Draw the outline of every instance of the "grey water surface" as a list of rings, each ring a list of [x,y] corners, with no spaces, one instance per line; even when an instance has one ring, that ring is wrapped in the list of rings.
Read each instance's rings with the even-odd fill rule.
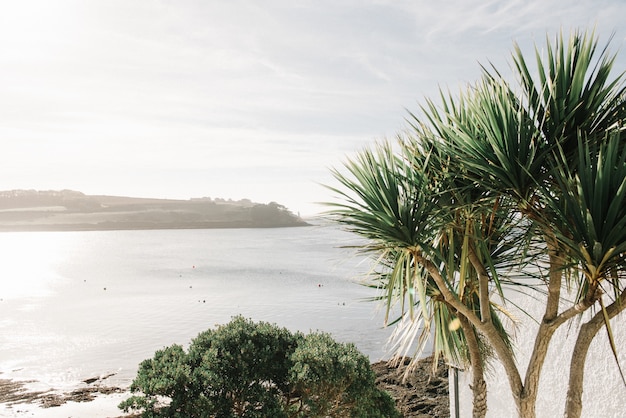
[[[241,314],[254,320],[264,320],[299,331],[319,330],[329,332],[340,341],[352,342],[373,361],[385,358],[385,344],[391,329],[383,329],[383,315],[378,304],[362,300],[377,295],[378,291],[356,284],[371,268],[368,261],[341,247],[355,242],[353,236],[334,227],[312,226],[295,228],[64,232],[0,233],[0,369],[3,378],[32,379],[57,387],[71,386],[90,377],[116,373],[107,381],[112,384],[128,385],[134,376],[140,361],[151,356],[156,350],[175,343],[185,345],[201,331],[229,321],[232,316]]]

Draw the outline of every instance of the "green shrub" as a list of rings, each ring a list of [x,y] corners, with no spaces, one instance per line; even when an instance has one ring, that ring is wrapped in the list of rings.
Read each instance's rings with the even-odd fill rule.
[[[367,358],[358,351],[353,344],[338,343],[327,333],[297,334],[265,322],[255,323],[238,315],[228,324],[201,333],[193,340],[187,353],[178,344],[156,352],[154,358],[143,361],[130,388],[134,395],[118,406],[126,412],[133,410],[142,411],[142,417],[198,418],[203,417],[351,417],[368,418],[399,417],[392,400],[388,394],[377,389],[374,383],[375,377]]]
[[[315,417],[392,417],[399,416],[395,411],[394,401],[386,393],[379,390],[375,385],[375,375],[371,368],[368,358],[361,354],[353,344],[344,344],[334,341],[330,335],[325,333],[311,333],[304,338],[296,348],[291,356],[290,382],[294,391],[299,394],[307,412],[300,416]]]

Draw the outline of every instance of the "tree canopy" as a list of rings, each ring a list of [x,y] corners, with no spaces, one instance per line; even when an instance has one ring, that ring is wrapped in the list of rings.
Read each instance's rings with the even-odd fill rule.
[[[308,334],[296,333],[266,322],[254,322],[237,315],[227,324],[200,333],[192,342],[188,350],[176,344],[156,352],[153,358],[143,361],[130,388],[135,395],[120,404],[120,408],[126,411],[132,409],[140,411],[144,417],[192,418],[213,417],[272,417],[281,418],[312,417],[399,418],[393,399],[375,386],[375,375],[366,356],[360,353],[354,345],[336,342],[329,334],[317,332]]]
[[[379,261],[374,280],[382,290],[388,307],[400,301],[402,309],[395,334],[399,355],[419,336],[418,352],[433,334],[433,348],[451,363],[472,369],[475,417],[486,415],[485,362],[492,358],[503,364],[520,417],[534,417],[539,378],[555,330],[585,312],[592,312],[579,329],[572,359],[565,416],[580,417],[584,353],[598,330],[605,326],[611,335],[611,319],[626,307],[626,153],[625,143],[626,91],[623,74],[611,75],[615,57],[607,47],[599,48],[595,32],[573,31],[568,38],[561,34],[534,51],[535,72],[517,44],[511,59],[518,83],[508,82],[496,68],[484,66],[483,77],[456,95],[442,91],[440,101],[427,99],[419,112],[409,114],[406,130],[398,135],[396,144],[384,140],[356,155],[333,173],[339,185],[329,186],[340,200],[331,204],[330,216],[349,230],[367,239],[360,249]],[[506,295],[519,290],[544,302],[544,312],[526,369],[517,364],[511,336],[512,323]],[[565,299],[571,289],[573,298]]]

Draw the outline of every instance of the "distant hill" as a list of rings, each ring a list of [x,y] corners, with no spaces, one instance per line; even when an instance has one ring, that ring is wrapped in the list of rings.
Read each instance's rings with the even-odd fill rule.
[[[263,228],[304,226],[308,224],[283,206],[275,202],[267,204],[254,203],[247,199],[236,201],[220,199],[202,198],[183,200],[140,198],[112,196],[86,195],[78,191],[66,190],[56,191],[12,190],[0,192],[0,231],[39,231],[165,229],[247,228]]]

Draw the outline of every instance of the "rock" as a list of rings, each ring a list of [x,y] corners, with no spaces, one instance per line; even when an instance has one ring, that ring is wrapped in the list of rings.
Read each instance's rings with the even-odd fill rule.
[[[432,370],[433,356],[419,360],[417,367],[409,375],[405,376],[406,368],[410,361],[409,357],[399,361],[399,365],[395,366],[387,361],[380,361],[371,365],[377,377],[375,382],[379,388],[388,392],[396,402],[397,409],[407,418],[450,418],[449,401],[448,368],[442,361],[438,364],[436,372],[433,376]]]

